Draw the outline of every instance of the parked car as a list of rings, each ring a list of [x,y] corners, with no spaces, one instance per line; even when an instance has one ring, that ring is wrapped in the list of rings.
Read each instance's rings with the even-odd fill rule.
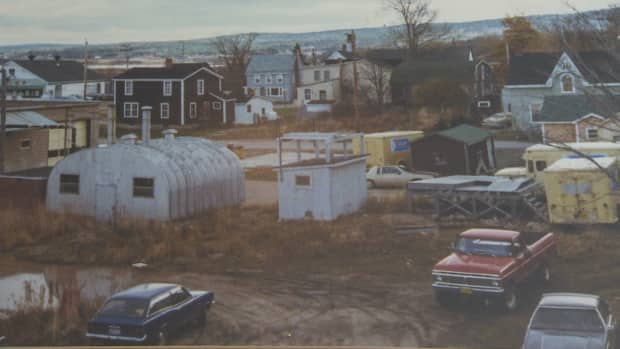
[[[460,234],[457,240],[453,245],[453,253],[436,264],[432,270],[433,286],[437,301],[442,305],[448,304],[458,297],[479,297],[487,301],[498,301],[509,310],[514,310],[518,305],[517,289],[521,283],[533,276],[538,276],[544,281],[548,281],[551,276],[550,265],[556,253],[556,243],[554,235],[550,233],[543,236],[528,245],[528,237],[517,231],[486,229],[471,229]]]
[[[191,323],[204,324],[206,320],[207,312],[214,300],[214,293],[206,291],[190,291],[179,285],[173,284],[151,283],[139,285],[116,294],[109,299],[88,323],[87,337],[95,343],[100,342],[154,344],[165,345],[170,335]]]
[[[616,338],[616,322],[610,308],[606,302],[597,296],[584,294],[560,293],[544,294],[530,320],[524,339],[523,349],[563,348],[568,349],[576,348],[585,349],[614,349]]]
[[[408,182],[433,178],[437,176],[437,174],[429,172],[420,172],[412,173],[399,166],[374,166],[366,174],[367,183],[369,188],[392,187],[405,188]]]
[[[496,113],[487,118],[483,119],[482,126],[490,128],[499,129],[508,128],[512,126],[512,113]]]

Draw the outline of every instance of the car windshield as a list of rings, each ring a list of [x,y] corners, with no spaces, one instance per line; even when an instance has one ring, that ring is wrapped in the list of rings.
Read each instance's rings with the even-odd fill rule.
[[[146,304],[143,300],[135,299],[112,299],[107,302],[98,313],[101,315],[116,317],[139,318],[144,318],[146,308]]]
[[[571,331],[594,332],[599,333],[604,331],[604,326],[598,314],[595,310],[583,309],[568,309],[546,308],[540,308],[533,317],[531,327],[533,329]]]
[[[512,256],[512,243],[504,241],[485,240],[473,238],[459,238],[455,246],[456,251],[463,254],[495,256],[500,257],[505,257]]]

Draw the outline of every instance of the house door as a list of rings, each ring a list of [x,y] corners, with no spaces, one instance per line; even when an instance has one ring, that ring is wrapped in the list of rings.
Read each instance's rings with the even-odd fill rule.
[[[201,118],[204,119],[208,119],[208,116],[210,108],[210,103],[207,101],[203,101],[200,115],[201,113]]]
[[[98,221],[104,221],[110,223],[114,223],[116,219],[117,213],[117,201],[116,186],[113,184],[96,184],[95,201],[95,216]]]

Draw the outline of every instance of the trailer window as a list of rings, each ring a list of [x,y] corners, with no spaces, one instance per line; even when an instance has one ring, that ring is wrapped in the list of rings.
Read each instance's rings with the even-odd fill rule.
[[[536,170],[537,172],[541,172],[545,170],[547,166],[547,165],[546,161],[536,161]]]

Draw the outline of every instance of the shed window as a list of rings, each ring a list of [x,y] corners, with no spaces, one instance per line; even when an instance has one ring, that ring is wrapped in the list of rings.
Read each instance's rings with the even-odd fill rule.
[[[20,143],[20,149],[22,150],[26,150],[31,149],[32,141],[30,138],[25,138],[27,139],[22,139]]]
[[[597,140],[598,138],[598,128],[593,127],[591,128],[586,128],[586,136],[588,140]]]
[[[537,172],[541,172],[545,170],[547,168],[547,164],[546,161],[536,161],[535,164],[536,170]]]
[[[204,95],[204,91],[205,81],[201,79],[202,80],[197,80],[197,94],[200,95]]]
[[[125,80],[124,83],[124,92],[125,96],[132,96],[133,94],[133,81],[131,80]]]
[[[155,197],[154,196],[154,178],[133,178],[133,197],[151,198]]]
[[[79,188],[80,176],[71,174],[60,174],[60,185],[59,192],[65,194],[79,194]]]
[[[310,176],[306,175],[296,175],[295,178],[295,182],[296,186],[303,187],[310,187],[311,185],[311,181]]]
[[[164,81],[163,84],[163,95],[166,96],[171,96],[172,94],[172,81]]]
[[[222,109],[222,105],[221,102],[214,102],[212,103],[213,105],[213,110],[220,110]]]

